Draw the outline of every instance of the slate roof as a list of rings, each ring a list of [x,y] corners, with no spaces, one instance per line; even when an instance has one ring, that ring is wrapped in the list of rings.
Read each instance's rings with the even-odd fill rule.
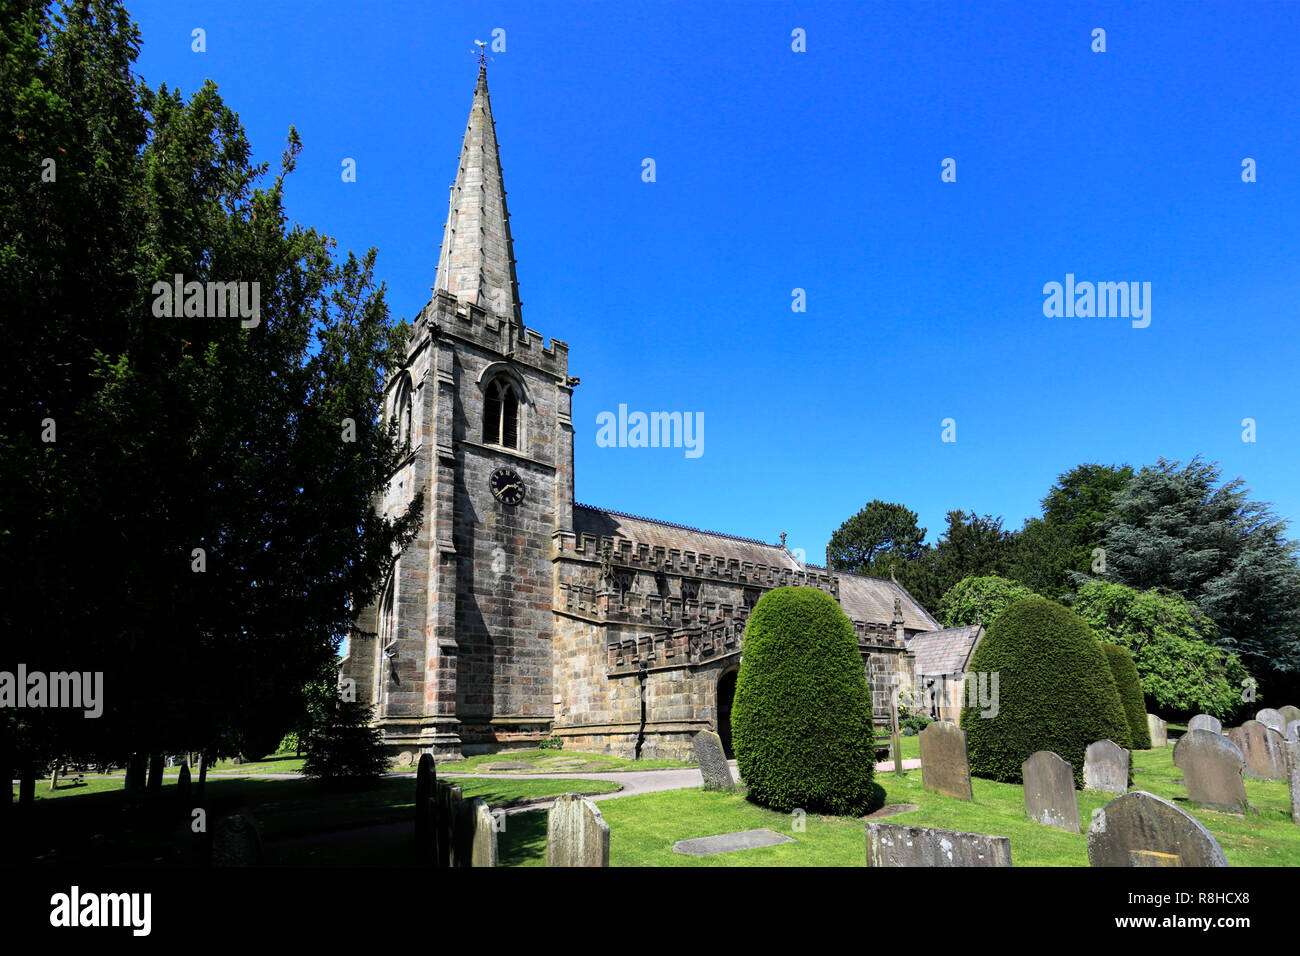
[[[791,553],[780,545],[579,504],[574,504],[575,533],[626,539],[637,544],[706,554],[770,567],[800,570],[800,566]],[[836,571],[839,583],[841,604],[850,620],[892,624],[895,595],[901,599],[905,628],[912,630],[934,630],[940,626],[902,586],[891,580]],[[821,572],[823,568],[807,564],[809,570]]]
[[[914,635],[908,643],[908,650],[916,656],[916,674],[934,676],[964,673],[983,629],[980,625],[965,626],[924,632]]]

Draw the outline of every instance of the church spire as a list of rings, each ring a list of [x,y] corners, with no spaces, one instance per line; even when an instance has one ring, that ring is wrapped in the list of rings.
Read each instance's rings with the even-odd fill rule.
[[[477,84],[451,196],[434,288],[443,290],[522,326],[521,308],[505,192],[487,84],[485,58],[481,57]]]

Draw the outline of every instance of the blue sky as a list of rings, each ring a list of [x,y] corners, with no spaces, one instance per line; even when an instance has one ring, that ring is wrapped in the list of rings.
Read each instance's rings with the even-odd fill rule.
[[[907,504],[936,539],[952,507],[994,514],[1017,528],[1060,473],[1083,461],[1140,464],[1203,454],[1294,523],[1300,516],[1295,328],[1300,314],[1300,57],[1300,4],[671,3],[330,3],[128,3],[143,32],[140,74],[190,94],[210,76],[245,124],[259,159],[276,163],[291,123],[306,146],[286,193],[289,214],[359,251],[374,245],[394,315],[412,318],[428,297],[477,69],[472,44],[503,28],[507,47],[488,66],[527,326],[571,345],[578,501],[774,542],[782,530],[817,563],[831,531],[873,497]],[[1076,280],[1151,282],[1151,325],[1137,330],[1124,318],[1045,318],[1043,285]],[[618,409],[704,413],[704,451],[596,447],[596,415]],[[957,182],[941,183],[941,161],[956,159]],[[193,28],[207,31],[207,52],[190,51]],[[1241,182],[1241,161],[1255,159],[1258,182]],[[343,158],[357,160],[357,182],[341,181]],[[1106,53],[1091,52],[1093,29],[1106,29]],[[793,289],[806,289],[807,312],[791,311]],[[1256,420],[1257,441],[1242,442],[1242,419]],[[791,51],[794,29],[806,30],[807,53]],[[956,420],[956,442],[941,441],[943,419]],[[656,160],[656,182],[641,181],[645,157]]]

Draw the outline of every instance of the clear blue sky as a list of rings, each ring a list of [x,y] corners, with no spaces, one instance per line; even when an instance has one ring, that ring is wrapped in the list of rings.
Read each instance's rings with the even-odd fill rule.
[[[476,74],[472,41],[506,30],[506,49],[488,66],[527,325],[571,345],[578,501],[774,542],[783,530],[818,563],[831,531],[873,497],[907,504],[936,538],[951,507],[1001,515],[1017,528],[1059,474],[1082,461],[1147,464],[1159,457],[1215,459],[1293,523],[1300,517],[1296,326],[1300,315],[1300,3],[1029,4],[330,3],[130,3],[143,32],[142,76],[191,92],[210,76],[242,118],[259,158],[276,162],[291,123],[306,145],[286,195],[290,214],[359,251],[375,245],[394,314],[411,318],[427,299]],[[1140,330],[1123,318],[1045,318],[1043,285],[1070,274],[1082,280],[1151,282],[1152,324]],[[704,412],[704,450],[597,448],[595,417],[622,404],[631,410]],[[190,52],[192,28],[207,30],[207,53]],[[357,159],[358,182],[341,182],[342,158]],[[957,183],[939,181],[944,158],[957,159]],[[1244,157],[1258,162],[1258,182],[1240,181]],[[806,289],[807,313],[791,312],[792,289]],[[941,442],[942,419],[956,419],[957,442]],[[1242,442],[1242,418],[1257,420],[1257,442]],[[807,53],[791,52],[793,29],[806,30]],[[657,182],[641,181],[643,158],[656,160]],[[1106,29],[1106,53],[1090,50],[1095,27]]]

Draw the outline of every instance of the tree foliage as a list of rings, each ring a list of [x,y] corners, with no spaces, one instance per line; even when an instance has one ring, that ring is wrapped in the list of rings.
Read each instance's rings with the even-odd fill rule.
[[[753,801],[785,813],[800,808],[812,813],[863,814],[875,808],[881,796],[874,782],[874,732],[872,702],[853,626],[835,599],[815,587],[781,587],[765,593],[755,605],[747,624],[732,712],[732,735],[738,768]]]
[[[1124,747],[1131,746],[1128,723],[1110,667],[1091,629],[1071,609],[1037,595],[1014,602],[992,623],[972,657],[967,681],[978,680],[978,674],[999,675],[996,708],[968,704],[961,713],[961,725],[967,732],[971,773],[1003,782],[1022,782],[1022,762],[1037,750],[1053,751],[1073,766],[1077,786],[1083,786],[1083,764],[1088,744],[1107,738]]]
[[[1242,685],[1248,675],[1239,658],[1216,645],[1217,626],[1192,603],[1176,593],[1155,590],[1141,591],[1116,583],[1093,581],[1080,587],[1073,609],[1106,641],[1126,648],[1132,654],[1144,694],[1165,711],[1191,714],[1202,712],[1228,720],[1242,704]]]
[[[1129,724],[1132,749],[1150,749],[1151,743],[1146,704],[1139,677],[1132,655],[1126,647],[1103,642],[1101,646],[1111,668]]]
[[[336,260],[331,238],[287,220],[283,189],[302,147],[291,127],[277,176],[251,163],[251,148],[237,117],[209,81],[191,97],[142,85],[132,73],[140,35],[118,2],[67,3],[56,17],[35,2],[0,6],[1,125],[8,141],[0,159],[0,286],[13,336],[0,353],[0,494],[7,521],[0,543],[0,573],[21,601],[5,603],[6,661],[20,648],[31,669],[104,672],[106,713],[93,722],[68,712],[39,714],[17,730],[24,748],[57,753],[73,743],[105,756],[221,747],[242,735],[280,737],[299,722],[307,705],[303,689],[327,671],[357,609],[372,601],[377,583],[419,525],[420,505],[389,521],[370,508],[400,459],[393,423],[380,420],[384,369],[402,364],[407,327],[390,322],[383,289],[373,278],[375,252]],[[256,323],[237,316],[159,314],[157,282],[170,287],[178,273],[184,281],[258,284]]]
[[[946,592],[937,606],[937,617],[945,627],[957,627],[981,623],[988,627],[1008,605],[1023,598],[1033,596],[1033,592],[1024,586],[999,576],[965,577]]]

